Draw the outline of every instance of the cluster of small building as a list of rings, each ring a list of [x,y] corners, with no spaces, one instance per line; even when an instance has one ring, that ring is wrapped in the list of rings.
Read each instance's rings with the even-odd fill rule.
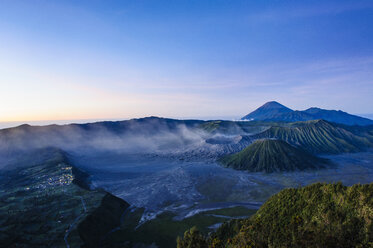
[[[47,184],[50,186],[66,185],[71,184],[74,178],[71,174],[62,174],[62,175],[54,177],[48,178],[47,180]]]
[[[57,175],[52,177],[47,178],[45,181],[39,184],[32,187],[26,187],[25,190],[30,190],[30,188],[39,189],[46,189],[50,187],[67,185],[71,184],[74,178],[72,174],[72,167],[63,167],[62,169],[65,173],[61,175]]]

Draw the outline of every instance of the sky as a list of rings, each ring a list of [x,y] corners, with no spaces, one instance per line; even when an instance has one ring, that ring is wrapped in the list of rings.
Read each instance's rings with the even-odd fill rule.
[[[223,0],[124,1],[84,1],[0,0],[0,122],[25,122],[40,121],[124,119],[148,116],[159,116],[175,118],[239,118],[268,101],[275,100],[293,109],[301,110],[314,106],[329,109],[339,109],[355,114],[373,114],[373,1],[239,1]]]

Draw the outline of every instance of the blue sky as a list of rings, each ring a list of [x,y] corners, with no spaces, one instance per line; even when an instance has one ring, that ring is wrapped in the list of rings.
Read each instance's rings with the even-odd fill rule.
[[[373,113],[373,1],[139,1],[32,1],[2,0],[0,6],[0,121],[20,121],[86,119],[118,119],[154,115],[181,118],[238,117],[246,114],[267,101],[276,100],[294,109],[303,109],[314,106],[330,109],[340,109],[357,114]]]

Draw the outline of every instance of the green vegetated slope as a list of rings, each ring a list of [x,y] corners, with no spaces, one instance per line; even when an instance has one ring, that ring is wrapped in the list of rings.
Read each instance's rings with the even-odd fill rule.
[[[230,121],[224,121],[218,120],[216,121],[208,121],[204,123],[200,124],[200,128],[205,131],[209,133],[215,133],[219,132],[227,134],[232,133],[239,133],[243,131],[241,127],[235,123]]]
[[[224,165],[224,166],[239,170],[245,170],[253,172],[264,172],[289,171],[312,169],[323,168],[328,161],[314,156],[300,149],[296,148],[281,140],[265,139],[258,140],[241,151],[235,154],[226,156],[218,160]]]
[[[361,185],[360,184],[347,187],[340,184],[324,184],[319,183],[296,189],[292,188],[283,190],[269,199],[251,218],[236,220],[223,224],[218,230],[207,238],[203,237],[195,228],[185,232],[183,239],[178,238],[178,248],[191,247],[254,247],[258,248],[265,247],[347,247],[373,247],[373,184]]]
[[[208,133],[214,134],[218,133],[228,135],[234,135],[248,133],[246,134],[254,133],[258,133],[263,131],[268,128],[269,128],[271,123],[263,122],[258,122],[236,121],[228,121],[217,120],[213,121],[207,121],[199,125],[198,127],[204,131]]]
[[[17,167],[6,171],[0,179],[0,247],[80,247],[84,242],[77,231],[77,225],[99,207],[102,201],[108,197],[107,192],[87,189],[87,184],[85,181],[88,175],[78,169],[70,166],[63,152],[56,149],[43,149],[35,151],[34,156],[40,156],[37,154],[43,154],[42,158],[38,159],[33,164],[32,156],[28,154],[29,163],[21,165],[17,163]],[[107,218],[107,216],[102,216],[102,218]],[[120,219],[120,215],[116,217]]]
[[[373,142],[373,125],[365,126],[351,126],[339,124],[336,124],[340,127],[356,135],[367,138],[372,144]]]
[[[357,135],[341,127],[332,124],[323,120],[318,120],[314,121],[310,121],[292,123],[287,126],[274,126],[263,132],[255,136],[257,138],[273,138],[283,140],[292,145],[301,147],[311,153],[316,154],[333,154],[364,151],[367,147],[372,147],[372,144],[367,137]]]

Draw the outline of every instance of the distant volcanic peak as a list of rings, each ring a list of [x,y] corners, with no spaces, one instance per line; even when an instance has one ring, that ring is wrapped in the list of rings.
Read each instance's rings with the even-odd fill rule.
[[[291,109],[275,101],[270,101],[266,103],[257,109],[282,109],[287,111],[289,112],[293,111]]]
[[[282,114],[287,113],[293,112],[294,111],[281,104],[275,101],[271,101],[266,103],[254,111],[247,115],[242,118],[242,120],[263,120],[272,119]]]

